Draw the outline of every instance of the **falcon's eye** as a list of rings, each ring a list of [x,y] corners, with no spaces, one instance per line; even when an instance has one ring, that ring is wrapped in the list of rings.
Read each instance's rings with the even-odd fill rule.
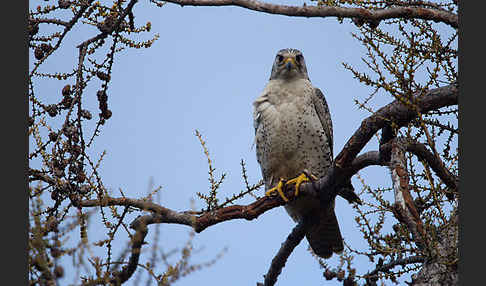
[[[300,54],[299,53],[296,57],[296,59],[297,63],[301,64],[303,59],[303,56]]]
[[[277,55],[277,59],[278,63],[281,63],[284,59],[285,58],[281,55]]]

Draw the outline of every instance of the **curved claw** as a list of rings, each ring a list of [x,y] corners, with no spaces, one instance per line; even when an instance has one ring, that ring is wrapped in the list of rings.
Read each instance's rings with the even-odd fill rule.
[[[286,185],[287,184],[295,183],[295,196],[297,196],[299,192],[299,188],[301,184],[301,183],[305,182],[310,181],[310,180],[306,174],[304,173],[302,173],[302,174],[295,178],[288,181],[287,181]]]
[[[276,187],[269,189],[265,194],[266,196],[270,196],[273,192],[277,191],[277,192],[280,196],[285,202],[288,202],[288,199],[284,194],[282,189],[284,185],[283,180],[281,178]]]

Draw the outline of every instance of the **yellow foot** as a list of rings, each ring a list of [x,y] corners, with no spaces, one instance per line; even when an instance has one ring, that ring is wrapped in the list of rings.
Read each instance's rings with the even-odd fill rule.
[[[266,196],[270,196],[273,192],[277,191],[278,193],[285,202],[288,202],[288,200],[284,194],[282,188],[284,186],[283,179],[282,180],[281,178],[276,187],[269,189],[265,194]]]
[[[295,196],[297,196],[299,192],[299,188],[301,184],[301,183],[310,181],[311,180],[316,180],[317,178],[315,176],[304,171],[302,174],[295,178],[288,181],[287,181],[286,185],[288,184],[295,183]]]

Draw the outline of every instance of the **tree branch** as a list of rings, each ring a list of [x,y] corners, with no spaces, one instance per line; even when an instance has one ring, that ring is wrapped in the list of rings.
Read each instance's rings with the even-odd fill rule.
[[[138,265],[139,259],[141,252],[141,248],[144,242],[144,240],[148,232],[148,223],[140,223],[135,227],[133,227],[136,231],[135,235],[132,238],[132,246],[131,255],[128,264],[122,267],[121,271],[114,273],[114,277],[110,281],[116,285],[121,285],[131,277],[135,271]]]
[[[257,218],[262,214],[269,210],[279,206],[286,205],[280,196],[265,196],[248,205],[233,205],[202,213],[201,215],[195,215],[188,211],[178,212],[167,208],[155,203],[141,199],[119,198],[106,197],[101,199],[85,200],[79,202],[80,207],[128,206],[138,208],[142,210],[153,212],[153,217],[149,219],[142,217],[137,218],[131,225],[132,228],[137,228],[139,223],[166,223],[186,225],[192,227],[198,233],[213,225],[226,221],[236,219],[241,219],[252,220]],[[358,156],[349,168],[349,173],[353,174],[366,167],[373,165],[384,165],[380,158],[378,151],[371,151]],[[303,183],[300,187],[300,192],[299,196],[319,196],[319,193],[313,188],[311,183]],[[290,200],[295,199],[295,189],[293,185],[284,185],[283,190],[286,197]]]
[[[343,168],[350,164],[356,156],[368,142],[376,132],[392,121],[396,127],[400,127],[404,126],[417,117],[417,112],[413,109],[397,100],[381,108],[372,115],[363,120],[360,127],[347,142],[341,152],[336,156],[335,165],[340,168]],[[446,106],[457,105],[458,101],[458,87],[455,83],[446,86],[430,90],[423,95],[414,97],[417,110],[423,114],[433,110],[439,109]]]
[[[305,236],[305,234],[309,225],[304,223],[299,223],[294,227],[292,231],[288,236],[286,240],[282,245],[275,257],[273,259],[270,267],[267,273],[264,277],[264,284],[258,283],[256,285],[273,286],[276,282],[278,277],[288,258],[295,248],[302,240]]]
[[[36,71],[39,67],[45,60],[51,54],[60,47],[62,41],[69,31],[73,28],[75,23],[80,19],[85,11],[89,8],[91,4],[94,0],[88,0],[87,2],[82,5],[76,14],[67,24],[64,29],[55,46],[51,49],[37,62],[32,70],[29,75],[29,78],[32,78]]]
[[[28,182],[37,181],[41,181],[53,186],[57,185],[56,184],[56,180],[51,177],[45,173],[35,169],[29,168],[28,174],[29,176]]]
[[[143,210],[152,212],[158,223],[170,223],[186,225],[193,227],[193,222],[197,217],[184,212],[177,212],[159,205],[155,203],[141,199],[119,198],[106,197],[99,200],[84,200],[79,202],[79,207],[91,207],[122,206],[134,207]],[[143,223],[149,223],[143,216],[136,219],[130,226],[134,229],[139,228],[138,224]]]
[[[396,7],[372,10],[363,8],[320,6],[293,6],[273,4],[263,2],[255,0],[169,0],[165,1],[183,6],[236,6],[255,11],[267,13],[298,17],[322,17],[357,18],[373,22],[378,22],[382,20],[397,18],[431,20],[437,22],[442,22],[458,29],[458,16],[453,13],[439,9],[415,7]]]
[[[102,28],[103,31],[97,35],[83,42],[77,46],[77,48],[81,48],[83,46],[87,46],[92,43],[105,38],[115,30],[120,28],[120,25],[125,18],[125,17],[131,13],[134,6],[138,1],[139,0],[131,0],[121,14],[112,25],[107,26]]]
[[[450,219],[447,224],[442,226],[438,229],[437,236],[434,240],[434,255],[427,257],[432,259],[427,259],[415,277],[412,276],[412,280],[409,285],[417,286],[440,285],[446,285],[451,286],[456,285],[460,285],[458,271],[458,252],[459,234],[458,230],[459,226],[459,217],[458,213],[454,211],[451,215]]]
[[[375,278],[379,272],[386,272],[395,267],[396,266],[405,266],[409,264],[425,262],[425,258],[422,256],[410,256],[412,257],[408,257],[401,259],[397,259],[390,262],[377,267],[372,271],[365,275],[364,276],[367,280]]]
[[[70,25],[70,23],[68,22],[57,19],[43,18],[39,18],[35,19],[33,18],[29,18],[29,23],[35,24],[39,23],[43,23],[54,24],[64,26],[66,27]]]

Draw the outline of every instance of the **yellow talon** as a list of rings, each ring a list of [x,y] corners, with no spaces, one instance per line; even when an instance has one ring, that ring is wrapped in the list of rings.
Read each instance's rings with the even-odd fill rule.
[[[299,190],[301,183],[306,182],[313,180],[317,180],[318,178],[312,174],[310,174],[305,171],[302,174],[297,177],[286,182],[285,181],[285,185],[295,183],[295,191],[294,196],[298,196]],[[270,189],[264,194],[269,197],[272,193],[276,191],[285,202],[289,201],[284,194],[283,189],[284,183],[284,179],[281,178],[276,187]]]
[[[283,182],[283,178],[282,180],[281,178],[276,187],[269,189],[265,194],[266,196],[270,196],[273,192],[277,191],[278,193],[285,202],[288,202],[288,200],[285,196],[283,192],[282,187],[284,186]]]
[[[302,174],[295,178],[288,181],[287,180],[287,184],[295,183],[295,196],[297,196],[299,192],[301,183],[305,182],[318,180],[318,178],[314,175],[304,170]]]
[[[295,183],[295,196],[297,196],[299,192],[299,188],[301,184],[301,183],[305,182],[310,181],[310,180],[305,173],[302,173],[302,174],[295,178],[288,181],[287,180],[287,184]]]

